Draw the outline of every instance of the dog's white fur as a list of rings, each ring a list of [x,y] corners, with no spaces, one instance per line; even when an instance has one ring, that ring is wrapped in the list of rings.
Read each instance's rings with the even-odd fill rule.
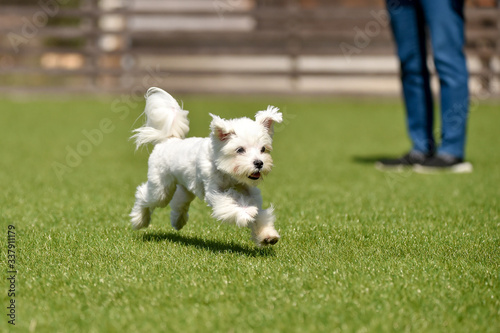
[[[212,114],[211,133],[208,138],[184,138],[189,130],[188,111],[183,110],[171,95],[159,88],[153,87],[147,91],[145,113],[147,119],[145,125],[135,131],[134,137],[137,147],[150,143],[156,144],[149,160],[148,181],[137,187],[135,204],[130,214],[132,225],[135,229],[145,228],[150,224],[151,215],[156,207],[164,207],[170,203],[171,209],[171,225],[179,231],[187,222],[189,205],[195,197],[202,199],[212,208],[212,216],[221,221],[234,222],[239,226],[251,228],[253,241],[259,246],[274,244],[281,238],[274,227],[275,218],[273,214],[273,208],[263,209],[260,190],[256,187],[265,175],[269,173],[273,164],[270,154],[272,147],[273,123],[282,121],[282,115],[276,107],[269,106],[267,110],[256,112],[255,121],[248,118],[225,120]]]

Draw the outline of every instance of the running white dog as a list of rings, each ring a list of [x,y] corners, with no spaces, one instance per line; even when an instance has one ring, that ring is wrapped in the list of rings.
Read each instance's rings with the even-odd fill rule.
[[[195,196],[205,201],[213,210],[212,216],[221,221],[233,222],[242,227],[249,227],[252,231],[252,238],[259,247],[276,243],[280,237],[274,227],[275,218],[273,214],[273,208],[262,209],[262,197],[257,186],[264,176],[269,173],[273,165],[270,153],[272,149],[273,123],[282,121],[282,115],[278,108],[270,106],[264,111],[256,112],[255,121],[248,118],[225,120],[212,114],[211,131],[209,138],[184,138],[189,130],[188,111],[183,110],[171,95],[159,88],[153,87],[147,91],[145,113],[147,119],[145,125],[133,132],[137,147],[150,143],[156,144],[149,159],[148,180],[137,188],[135,204],[130,215],[132,224],[135,229],[145,228],[150,224],[151,215],[156,207],[164,207],[170,203],[171,209],[171,225],[179,231],[187,222],[189,205]]]

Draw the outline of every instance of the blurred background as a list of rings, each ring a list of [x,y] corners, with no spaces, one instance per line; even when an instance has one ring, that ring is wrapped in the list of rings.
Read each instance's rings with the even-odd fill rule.
[[[384,0],[59,0],[0,0],[0,94],[51,93],[120,93],[145,90],[149,86],[158,85],[173,93],[304,94],[398,95],[400,88],[398,65]],[[468,62],[471,73],[470,87],[473,93],[496,97],[500,96],[500,8],[497,0],[468,0],[466,5]],[[437,92],[437,80],[434,76],[433,85]]]

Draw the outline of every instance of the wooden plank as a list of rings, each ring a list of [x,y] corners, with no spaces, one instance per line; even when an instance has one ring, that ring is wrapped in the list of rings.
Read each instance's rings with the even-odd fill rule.
[[[53,47],[41,48],[40,47],[21,47],[15,56],[30,57],[38,57],[42,55],[50,53],[61,54],[77,54],[87,57],[92,55],[109,56],[120,56],[126,54],[136,57],[148,55],[164,56],[187,55],[214,56],[239,56],[244,55],[267,56],[288,55],[289,52],[279,47],[240,47],[236,48],[230,47],[177,47],[172,49],[166,48],[155,48],[139,47],[129,50],[119,50],[107,51],[88,48],[65,48]],[[335,44],[329,44],[322,46],[312,46],[306,45],[299,49],[295,54],[298,56],[312,55],[333,56],[345,55],[339,45]],[[359,50],[359,55],[368,56],[378,56],[391,55],[395,54],[395,46],[392,44],[378,44],[372,43],[367,47]],[[469,46],[465,48],[468,55],[478,55],[486,57],[492,57],[498,54],[495,47],[484,47],[478,48]],[[8,55],[13,53],[11,48],[0,47],[0,54]],[[353,56],[357,56],[356,52]]]
[[[373,12],[378,13],[386,9],[379,7],[345,8],[334,6],[323,6],[310,9],[305,9],[297,10],[273,6],[259,7],[248,10],[241,10],[237,9],[224,11],[222,14],[215,8],[208,10],[164,10],[119,8],[106,10],[105,9],[57,7],[27,6],[2,6],[2,12],[0,16],[8,15],[29,16],[41,12],[47,13],[52,17],[54,12],[56,17],[87,17],[91,16],[98,17],[104,15],[143,16],[189,16],[193,17],[202,16],[221,16],[225,17],[238,16],[251,16],[258,19],[275,20],[290,18],[298,18],[318,20],[332,20],[330,19],[361,21],[374,20]],[[500,9],[494,8],[476,8],[466,7],[465,14],[467,20],[497,20],[500,13]]]
[[[132,76],[151,75],[150,70],[144,69],[137,69],[125,71],[120,68],[90,68],[92,67],[77,69],[48,69],[37,67],[14,67],[12,68],[3,68],[0,75],[14,74],[31,75],[39,75],[41,74],[55,76],[83,76],[100,74],[101,75],[118,76],[125,75]],[[155,69],[155,74],[173,76],[233,76],[291,76],[290,70],[241,70],[235,69],[207,70],[188,70],[164,69]],[[368,71],[366,70],[341,70],[337,71],[331,70],[306,70],[296,69],[293,75],[322,77],[335,76],[369,77],[376,76],[394,76],[399,74],[399,70],[381,70],[374,68]],[[471,76],[485,75],[486,73],[483,69],[469,72]],[[500,77],[500,71],[496,71],[492,70],[486,74],[490,75]],[[437,73],[431,73],[433,76]]]

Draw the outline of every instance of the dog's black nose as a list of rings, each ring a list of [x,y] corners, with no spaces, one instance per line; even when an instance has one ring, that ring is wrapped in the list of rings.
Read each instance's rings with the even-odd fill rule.
[[[262,162],[264,161],[259,160],[255,160],[253,163],[256,168],[260,169],[262,168],[264,163]]]

